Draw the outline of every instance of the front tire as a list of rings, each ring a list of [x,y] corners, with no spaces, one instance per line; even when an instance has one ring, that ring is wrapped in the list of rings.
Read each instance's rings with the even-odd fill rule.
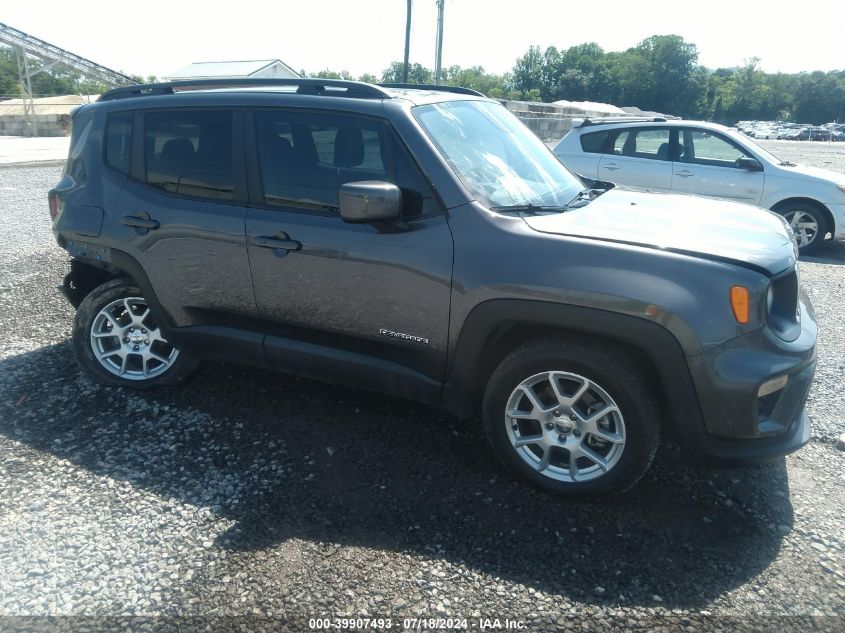
[[[73,346],[76,359],[83,371],[96,382],[142,390],[176,383],[184,378],[196,365],[189,355],[169,344],[163,335],[138,287],[125,279],[116,279],[105,283],[91,291],[77,308],[73,331]]]
[[[824,241],[828,230],[826,219],[823,213],[815,206],[797,202],[792,202],[777,208],[776,212],[784,217],[790,225],[795,234],[800,254],[808,254],[818,249]]]
[[[595,497],[626,491],[640,479],[650,466],[660,441],[660,424],[657,405],[641,367],[628,355],[603,342],[578,343],[556,337],[540,339],[519,347],[505,358],[491,376],[484,394],[483,419],[488,439],[496,455],[518,477],[551,494],[566,497]]]

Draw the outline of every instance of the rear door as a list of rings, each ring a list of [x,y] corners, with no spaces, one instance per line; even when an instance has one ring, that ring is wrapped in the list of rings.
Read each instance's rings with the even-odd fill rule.
[[[116,202],[111,234],[116,237],[115,248],[126,252],[141,265],[162,307],[176,327],[229,324],[237,317],[256,320],[257,315],[245,243],[246,184],[243,169],[242,114],[223,109],[166,109],[134,114],[131,173]]]
[[[610,132],[606,130],[579,134],[575,131],[564,137],[555,148],[554,152],[569,170],[578,175],[591,179],[598,179],[598,166],[604,146]]]
[[[247,216],[248,249],[259,314],[267,329],[266,349],[269,361],[279,367],[343,382],[370,382],[376,388],[397,392],[412,382],[441,381],[445,370],[452,266],[452,239],[446,217],[421,172],[391,128],[382,120],[342,113],[282,110],[261,110],[254,112],[250,173],[257,176],[249,182],[253,206]],[[385,181],[398,185],[402,191],[403,220],[397,222],[368,224],[346,224],[338,214],[338,191],[343,183],[368,180]]]
[[[606,153],[602,155],[598,169],[598,179],[633,187],[664,191],[670,191],[672,184],[672,166],[670,154],[670,128],[656,126],[628,128],[614,131],[614,136],[609,139],[606,146]]]
[[[738,165],[738,159],[752,156],[731,139],[714,131],[691,128],[684,128],[679,131],[678,159],[673,165],[673,191],[681,193],[686,193],[723,198],[756,204],[761,200],[765,178],[764,171],[751,171]]]

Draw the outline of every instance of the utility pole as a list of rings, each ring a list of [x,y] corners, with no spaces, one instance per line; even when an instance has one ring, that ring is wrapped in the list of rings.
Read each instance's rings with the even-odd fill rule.
[[[402,83],[408,83],[409,50],[410,48],[410,37],[412,13],[412,0],[407,0],[407,11],[405,35],[404,62],[403,69]]]
[[[440,84],[441,74],[442,49],[443,35],[443,17],[445,0],[436,0],[438,8],[437,31],[435,65],[435,84]]]

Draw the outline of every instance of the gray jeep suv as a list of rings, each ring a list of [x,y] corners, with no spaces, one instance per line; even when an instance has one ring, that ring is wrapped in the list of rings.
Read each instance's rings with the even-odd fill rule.
[[[576,177],[504,107],[470,90],[304,79],[156,84],[117,89],[75,112],[67,169],[49,199],[55,237],[73,259],[62,289],[77,311],[73,333],[75,356],[88,375],[105,383],[143,389],[178,382],[205,357],[222,358],[424,401],[469,419],[481,417],[493,451],[516,475],[549,492],[569,496],[594,496],[627,489],[645,473],[662,438],[673,439],[694,459],[737,464],[776,458],[804,445],[811,430],[803,408],[814,372],[816,327],[811,306],[799,288],[795,241],[781,217],[753,207],[690,197],[624,191]]]

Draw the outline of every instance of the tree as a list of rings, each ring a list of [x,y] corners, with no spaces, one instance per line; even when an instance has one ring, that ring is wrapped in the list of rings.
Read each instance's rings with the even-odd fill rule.
[[[433,72],[419,63],[409,64],[408,75],[408,83],[419,84],[428,84],[433,83]],[[395,61],[390,64],[390,66],[382,72],[382,82],[387,83],[402,83],[403,77],[403,62]]]
[[[365,73],[360,76],[358,80],[367,83],[376,84],[380,82],[379,78],[375,75],[370,73]]]
[[[800,121],[818,124],[845,119],[845,86],[833,72],[825,73],[817,71],[812,73],[803,73],[798,77],[794,100],[794,117]]]
[[[633,69],[640,72],[643,83],[639,96],[642,103],[639,107],[688,117],[699,115],[706,96],[706,78],[698,70],[698,48],[677,35],[657,35],[644,39],[631,52],[634,57]],[[629,89],[634,77],[627,77]]]
[[[342,70],[338,72],[326,69],[310,74],[309,77],[327,79],[332,79],[353,80],[354,78],[348,70]]]
[[[464,68],[454,65],[443,70],[443,83],[447,85],[460,86],[472,89],[489,96],[495,96],[502,95],[501,98],[506,94],[505,79],[504,75],[488,74],[482,66],[475,66],[468,68]]]
[[[538,96],[542,93],[541,88],[543,84],[543,54],[538,46],[531,46],[524,56],[518,58],[512,72],[513,89],[522,94],[523,98],[528,98],[529,93],[536,91]]]
[[[20,93],[20,87],[19,83],[16,57],[14,51],[10,48],[4,47],[0,49],[0,94],[0,98],[5,99],[17,97]]]

